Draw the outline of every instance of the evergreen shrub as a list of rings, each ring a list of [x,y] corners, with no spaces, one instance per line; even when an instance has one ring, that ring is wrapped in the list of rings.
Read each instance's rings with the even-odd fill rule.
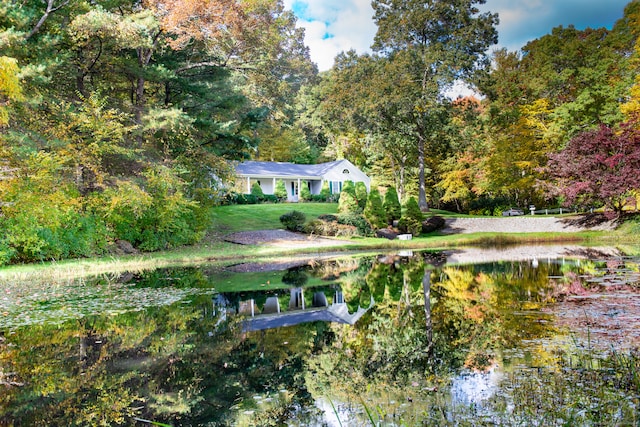
[[[419,207],[418,203],[414,197],[410,197],[405,204],[403,215],[399,221],[398,228],[404,233],[409,233],[415,236],[419,236],[422,231],[422,221],[424,220],[424,216]]]
[[[312,199],[310,190],[307,182],[302,182],[301,187],[299,193],[299,197],[301,200],[306,202],[311,200]]]
[[[278,200],[279,201],[286,201],[288,197],[288,194],[284,183],[282,180],[278,180],[275,187],[274,191],[274,195]]]
[[[353,194],[349,191],[343,190],[340,194],[338,205],[338,212],[345,214],[356,214],[361,211],[357,200]]]
[[[384,197],[384,201],[383,205],[385,210],[386,215],[387,223],[390,224],[395,220],[399,220],[402,216],[401,207],[396,189],[393,187],[389,187],[386,192]]]
[[[254,196],[258,201],[263,201],[265,197],[265,196],[259,183],[257,182],[253,182],[255,183],[251,186],[251,190],[250,194]]]
[[[358,204],[361,210],[364,210],[368,196],[368,194],[366,186],[364,182],[360,181],[358,181],[355,185],[355,195],[358,202]]]
[[[380,195],[378,189],[372,189],[369,193],[366,205],[364,211],[364,216],[374,229],[378,229],[386,227],[387,223],[386,219],[386,215]]]
[[[294,231],[302,231],[306,218],[305,214],[299,211],[292,211],[284,214],[280,216],[280,222],[284,225],[287,230]]]
[[[365,217],[361,214],[341,214],[337,216],[337,221],[339,224],[351,226],[355,227],[358,235],[363,236],[369,236],[373,235],[373,230],[370,224]]]
[[[320,193],[319,201],[325,202],[329,202],[333,201],[334,196],[331,193],[328,181],[324,181]]]

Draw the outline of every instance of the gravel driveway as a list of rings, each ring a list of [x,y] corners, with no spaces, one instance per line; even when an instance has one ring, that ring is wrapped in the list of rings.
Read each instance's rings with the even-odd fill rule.
[[[271,230],[264,230],[240,232],[231,234],[225,237],[225,240],[234,243],[246,245],[250,245],[267,244],[271,246],[292,248],[338,246],[356,243],[344,240],[340,240],[297,233],[281,229],[273,229]]]
[[[470,218],[452,218],[446,219],[446,226],[440,231],[445,234],[456,234],[490,232],[520,233],[543,232],[575,232],[587,230],[611,230],[615,228],[615,221],[594,220],[584,217],[567,217],[563,218],[535,216],[521,216],[519,217]],[[356,244],[347,240],[340,240],[292,232],[281,229],[273,229],[271,230],[264,230],[240,232],[231,234],[225,237],[225,241],[246,245],[255,245],[266,244],[270,246],[292,248],[338,246]]]
[[[446,234],[489,232],[522,233],[541,232],[576,232],[588,230],[611,230],[615,228],[615,221],[611,220],[607,221],[598,221],[590,222],[578,217],[571,217],[561,218],[542,216],[520,216],[516,217],[476,218],[447,218],[445,228],[441,231]]]

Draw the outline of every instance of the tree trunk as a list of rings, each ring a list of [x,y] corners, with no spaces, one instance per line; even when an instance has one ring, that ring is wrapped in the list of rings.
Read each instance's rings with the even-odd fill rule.
[[[146,98],[145,89],[146,79],[144,75],[145,69],[148,67],[162,31],[160,29],[153,37],[151,47],[141,48],[137,48],[138,64],[140,68],[139,73],[136,79],[134,106],[134,117],[135,121],[138,125],[142,125],[143,118],[146,107]],[[138,137],[138,142],[140,146],[142,143],[142,134],[140,133]]]
[[[421,211],[425,212],[429,211],[429,207],[426,198],[425,168],[425,141],[423,136],[418,136],[418,152],[419,174],[419,197],[418,204],[421,210]]]
[[[393,171],[394,181],[395,186],[397,191],[399,200],[402,201],[404,196],[405,181],[406,167],[406,156],[402,156],[402,158],[398,160],[396,165],[396,159],[392,156],[390,156],[391,167]]]
[[[431,270],[425,268],[422,282],[423,286],[424,298],[425,324],[427,335],[427,347],[426,352],[431,354],[433,347],[433,329],[431,316],[430,295],[430,290],[431,284],[430,280]]]

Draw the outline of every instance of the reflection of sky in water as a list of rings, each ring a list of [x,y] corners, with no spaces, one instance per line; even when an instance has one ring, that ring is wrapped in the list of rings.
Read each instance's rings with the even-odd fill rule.
[[[463,372],[452,380],[451,391],[452,398],[454,403],[468,405],[473,404],[482,406],[481,403],[490,398],[499,390],[499,385],[503,377],[502,371],[495,364],[491,369],[485,372]]]

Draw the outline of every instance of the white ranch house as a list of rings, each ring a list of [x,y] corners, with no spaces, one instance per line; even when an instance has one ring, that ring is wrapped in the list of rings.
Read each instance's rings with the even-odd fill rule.
[[[241,163],[236,167],[236,172],[240,180],[242,191],[249,195],[253,183],[258,182],[264,194],[273,194],[278,180],[282,180],[287,190],[287,201],[298,201],[300,187],[306,182],[312,195],[320,194],[324,182],[328,181],[331,193],[336,194],[340,192],[345,181],[363,182],[369,192],[370,188],[370,178],[348,160],[339,160],[332,162],[312,165],[308,165],[280,162],[271,162],[249,161]]]

